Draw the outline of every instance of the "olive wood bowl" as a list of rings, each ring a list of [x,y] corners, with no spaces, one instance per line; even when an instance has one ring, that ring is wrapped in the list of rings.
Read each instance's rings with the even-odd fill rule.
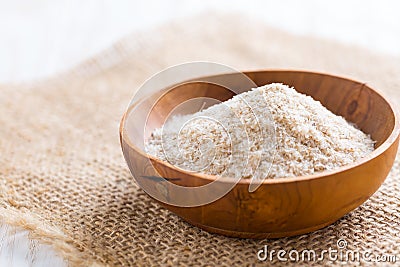
[[[297,235],[317,230],[331,224],[363,203],[378,189],[387,176],[394,162],[399,142],[399,124],[398,115],[388,99],[364,83],[332,75],[303,71],[279,70],[260,70],[260,71],[243,72],[259,86],[275,82],[283,83],[294,87],[298,91],[313,97],[334,113],[357,125],[361,130],[370,135],[376,142],[374,151],[356,162],[331,171],[326,171],[312,175],[289,178],[266,179],[256,191],[250,193],[248,189],[250,180],[242,179],[223,197],[209,204],[196,207],[181,207],[170,205],[157,201],[163,206],[188,222],[210,232],[241,238],[274,238]],[[164,95],[162,100],[156,103],[148,117],[147,126],[140,107],[154,104],[154,99],[160,97],[160,93],[149,96],[128,109],[121,120],[120,131],[120,140],[125,159],[134,178],[161,176],[173,183],[183,186],[190,187],[204,185],[218,178],[214,176],[185,171],[146,154],[139,144],[145,138],[143,129],[147,128],[147,134],[155,128],[161,127],[167,115],[178,104],[193,97],[206,96],[226,100],[234,96],[230,91],[219,88],[212,84],[185,83]],[[162,188],[168,196],[168,183],[155,179],[142,179],[148,187],[160,190],[159,183],[163,184]],[[128,137],[127,131],[135,131],[136,138],[132,139]],[[223,78],[230,79],[229,74],[223,74]],[[240,88],[245,92],[251,88]],[[224,181],[229,183],[229,177]],[[149,166],[149,161],[153,166]]]

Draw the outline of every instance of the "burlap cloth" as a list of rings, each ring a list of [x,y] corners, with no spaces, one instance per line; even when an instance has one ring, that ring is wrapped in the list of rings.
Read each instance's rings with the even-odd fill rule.
[[[72,265],[219,265],[223,266],[263,264],[257,261],[257,252],[266,245],[271,249],[313,249],[318,252],[330,247],[335,249],[338,238],[345,238],[348,243],[347,249],[358,251],[368,250],[378,254],[397,254],[400,258],[400,196],[399,157],[383,186],[364,204],[332,225],[310,234],[274,240],[252,240],[229,238],[208,233],[188,224],[153,202],[134,182],[124,161],[119,144],[118,131],[119,121],[134,92],[146,78],[168,66],[186,61],[205,60],[219,62],[244,70],[259,68],[288,68],[316,70],[342,75],[364,81],[383,91],[396,103],[400,105],[400,60],[358,48],[309,37],[291,35],[264,26],[258,22],[232,15],[205,15],[175,22],[148,33],[136,34],[122,41],[100,55],[84,63],[68,73],[29,85],[4,85],[0,87],[0,219],[9,224],[30,230],[30,239],[49,244]]]

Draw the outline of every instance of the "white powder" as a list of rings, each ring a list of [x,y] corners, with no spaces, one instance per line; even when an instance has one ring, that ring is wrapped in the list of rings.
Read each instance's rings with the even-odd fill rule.
[[[192,115],[176,116],[167,122],[163,128],[156,129],[146,143],[146,148],[147,153],[181,168],[192,171],[229,177],[258,178],[270,178],[291,177],[311,174],[326,170],[331,170],[353,162],[374,150],[374,141],[367,135],[346,121],[343,117],[335,115],[311,97],[299,93],[294,89],[284,85],[275,83],[260,87],[236,96],[229,100]]]

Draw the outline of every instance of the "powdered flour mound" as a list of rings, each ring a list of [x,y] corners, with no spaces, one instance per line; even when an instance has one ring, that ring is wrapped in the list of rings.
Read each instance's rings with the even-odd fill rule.
[[[282,84],[272,83],[238,95],[227,101],[191,115],[175,116],[162,127],[154,131],[145,146],[147,153],[186,170],[222,176],[248,178],[280,178],[307,175],[326,170],[332,170],[338,167],[351,163],[373,151],[375,142],[367,135],[346,121],[343,117],[335,115],[311,97],[297,92],[295,89]]]

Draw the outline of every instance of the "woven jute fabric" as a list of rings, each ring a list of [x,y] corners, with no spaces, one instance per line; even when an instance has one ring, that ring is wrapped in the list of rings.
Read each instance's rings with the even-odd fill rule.
[[[400,255],[400,169],[398,157],[390,174],[380,189],[364,204],[335,223],[323,229],[299,236],[270,240],[235,239],[209,233],[190,225],[152,201],[137,185],[131,176],[121,152],[118,133],[119,121],[135,90],[154,73],[174,64],[191,61],[204,60],[222,63],[243,70],[270,68],[308,69],[342,75],[365,82],[385,93],[395,104],[400,105],[400,59],[381,55],[360,48],[305,36],[295,36],[264,26],[253,19],[244,19],[234,15],[219,16],[214,14],[176,21],[147,33],[139,33],[125,39],[100,55],[86,62],[69,72],[47,80],[23,85],[1,85],[0,90],[0,217],[7,224],[30,230],[30,239],[50,245],[72,265],[128,265],[139,266],[168,265],[181,266],[190,265],[227,266],[264,265],[272,262],[259,262],[256,253],[266,245],[271,249],[299,250],[312,249],[318,252],[335,248],[339,239],[347,240],[347,250],[370,251],[376,255]],[[302,262],[293,264],[299,265],[343,264],[326,259],[325,262]],[[286,265],[289,262],[279,262],[275,256],[272,263]]]

